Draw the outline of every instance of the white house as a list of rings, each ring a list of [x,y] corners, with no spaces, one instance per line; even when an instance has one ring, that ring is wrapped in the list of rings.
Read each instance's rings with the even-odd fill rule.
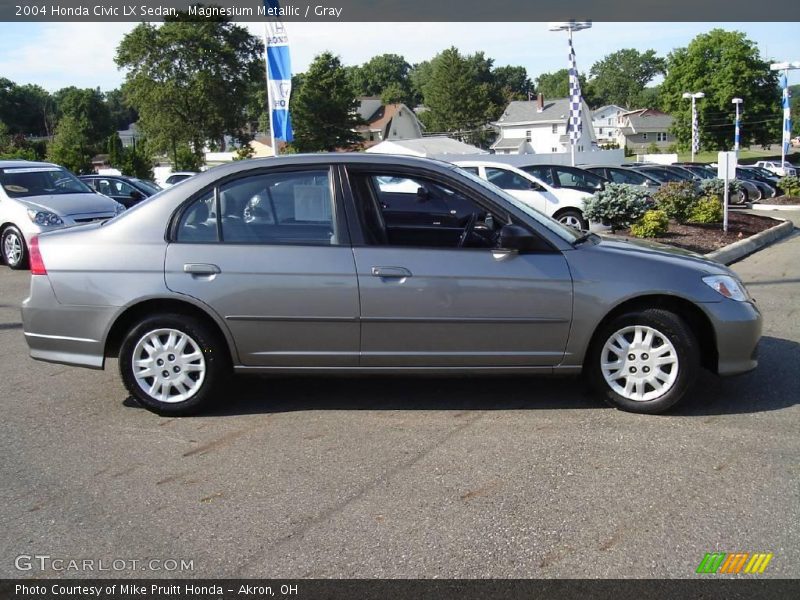
[[[599,145],[618,143],[619,131],[619,117],[629,111],[622,107],[615,105],[606,105],[592,112],[592,122],[593,128],[597,141]]]
[[[546,100],[540,93],[536,101],[514,101],[510,103],[498,121],[493,124],[499,131],[499,137],[491,147],[498,154],[563,153],[570,151],[570,143],[567,128],[569,116],[569,99],[561,98]],[[591,120],[591,112],[585,102],[582,102],[582,135],[576,146],[578,152],[591,151],[597,144]]]

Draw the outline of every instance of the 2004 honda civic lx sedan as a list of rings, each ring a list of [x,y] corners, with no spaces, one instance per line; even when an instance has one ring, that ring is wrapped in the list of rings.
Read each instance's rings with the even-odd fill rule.
[[[118,357],[122,379],[134,399],[160,414],[189,414],[218,397],[229,373],[423,373],[587,374],[608,403],[625,410],[646,413],[662,412],[683,398],[702,366],[723,376],[753,370],[762,317],[739,278],[728,268],[697,255],[661,246],[606,239],[563,226],[479,178],[446,163],[417,158],[355,153],[295,156],[237,162],[205,172],[138,205],[108,222],[43,234],[30,242],[31,290],[23,305],[24,330],[32,358],[101,369],[108,357]]]

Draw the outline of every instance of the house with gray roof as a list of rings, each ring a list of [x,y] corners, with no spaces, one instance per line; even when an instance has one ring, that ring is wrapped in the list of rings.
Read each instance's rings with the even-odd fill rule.
[[[618,143],[621,148],[628,148],[638,154],[645,154],[653,143],[663,152],[676,141],[670,131],[674,120],[670,115],[654,109],[641,109],[630,111],[619,116],[618,137]]]
[[[540,154],[565,153],[570,151],[570,143],[567,129],[569,114],[569,98],[546,99],[540,93],[535,101],[512,101],[505,110],[502,116],[493,124],[499,131],[499,137],[491,147],[498,154]],[[577,152],[587,152],[592,150],[597,144],[592,122],[592,114],[585,102],[582,103],[582,134],[576,148]]]

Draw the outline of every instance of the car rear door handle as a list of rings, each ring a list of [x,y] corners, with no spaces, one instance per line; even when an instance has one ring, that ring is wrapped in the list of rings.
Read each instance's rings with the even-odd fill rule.
[[[220,273],[221,269],[217,265],[202,263],[186,263],[183,268],[184,272],[194,275],[215,275]]]
[[[372,268],[372,275],[376,277],[389,278],[402,278],[411,277],[412,273],[408,269],[401,267],[384,267],[376,266]]]

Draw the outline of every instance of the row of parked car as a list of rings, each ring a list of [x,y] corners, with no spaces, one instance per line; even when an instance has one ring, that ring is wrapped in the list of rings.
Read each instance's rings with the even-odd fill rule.
[[[0,161],[0,253],[4,262],[14,270],[27,267],[29,243],[34,235],[54,229],[108,220],[145,199],[174,184],[190,177],[195,173],[182,172],[170,174],[162,186],[152,181],[119,175],[85,175],[77,177],[62,167],[53,164],[24,161]]]

